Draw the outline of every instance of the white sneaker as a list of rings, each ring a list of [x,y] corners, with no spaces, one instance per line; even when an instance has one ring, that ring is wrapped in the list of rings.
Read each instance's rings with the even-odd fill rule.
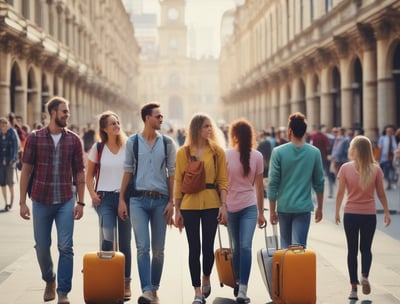
[[[154,299],[153,298],[153,292],[150,290],[144,292],[143,293],[138,299],[138,304],[152,304]]]
[[[352,290],[348,298],[350,300],[358,300],[357,291],[353,290]]]
[[[247,297],[246,294],[245,294],[242,292],[240,290],[236,299],[237,303],[250,303],[250,298]]]

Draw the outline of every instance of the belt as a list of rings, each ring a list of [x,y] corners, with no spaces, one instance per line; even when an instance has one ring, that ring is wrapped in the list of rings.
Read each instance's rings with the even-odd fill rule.
[[[135,190],[135,191],[133,194],[134,197],[138,197],[143,196],[149,197],[155,199],[168,198],[168,196],[156,191],[140,190]]]
[[[216,189],[217,188],[216,184],[206,183],[206,189]]]
[[[120,190],[116,190],[112,191],[97,191],[97,194],[101,195],[101,197],[102,197],[107,194],[118,194],[118,196],[120,192],[118,191]]]

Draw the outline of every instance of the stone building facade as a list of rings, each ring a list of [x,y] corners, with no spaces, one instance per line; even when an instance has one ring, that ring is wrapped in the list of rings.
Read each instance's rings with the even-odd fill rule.
[[[120,114],[127,128],[134,128],[132,114],[136,109],[138,69],[140,49],[134,36],[134,28],[120,0],[89,0],[85,1],[71,0],[0,0],[0,115],[5,115],[11,111],[22,116],[24,122],[30,125],[41,120],[41,114],[46,111],[45,104],[49,98],[55,95],[63,96],[70,101],[71,117],[70,122],[79,125],[95,122],[97,113],[110,109]]]
[[[306,114],[310,126],[314,124],[324,124],[329,128],[336,126],[363,128],[367,135],[373,136],[387,124],[400,125],[400,1],[392,0],[248,0],[235,10],[234,32],[222,47],[220,59],[221,79],[221,95],[228,121],[239,116],[247,116],[259,130],[272,126],[286,126],[288,115],[293,112],[300,111]]]

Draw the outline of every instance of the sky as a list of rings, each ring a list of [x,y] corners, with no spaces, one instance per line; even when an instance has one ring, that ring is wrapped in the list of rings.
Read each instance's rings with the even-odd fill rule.
[[[189,30],[193,26],[197,33],[196,44],[196,57],[200,57],[202,55],[211,55],[215,57],[219,57],[220,43],[220,26],[222,14],[227,10],[234,8],[236,5],[237,0],[186,0],[186,23]],[[145,0],[143,8],[145,12],[159,12],[159,0]],[[210,37],[210,32],[212,33],[212,37]]]

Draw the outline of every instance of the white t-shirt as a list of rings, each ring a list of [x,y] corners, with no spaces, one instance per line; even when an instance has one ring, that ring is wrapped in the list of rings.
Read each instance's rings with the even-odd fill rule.
[[[119,191],[120,189],[122,179],[124,172],[123,165],[125,158],[125,145],[121,147],[117,154],[113,154],[105,144],[101,156],[100,164],[101,162],[100,170],[100,174],[97,189],[97,191]],[[97,143],[95,143],[89,152],[88,159],[96,164],[98,162],[97,149]]]

